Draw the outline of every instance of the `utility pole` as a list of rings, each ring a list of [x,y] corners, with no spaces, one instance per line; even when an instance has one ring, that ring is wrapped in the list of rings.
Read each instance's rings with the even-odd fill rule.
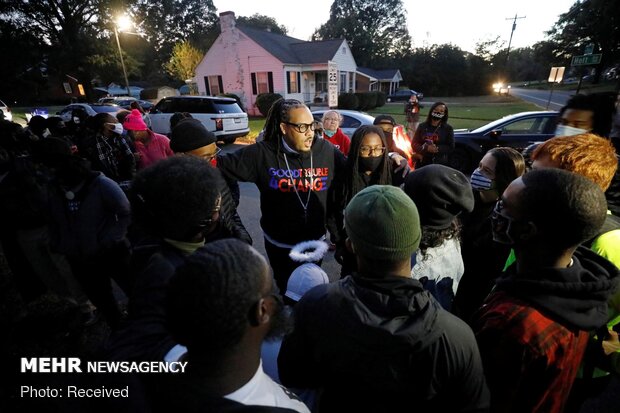
[[[513,20],[513,23],[511,33],[507,50],[506,55],[505,66],[505,70],[507,76],[508,73],[508,66],[509,54],[512,40],[514,32],[516,28],[516,20],[519,19],[523,19],[527,17],[525,16],[520,16],[518,17],[516,13],[514,17],[515,18],[507,18],[504,20]]]

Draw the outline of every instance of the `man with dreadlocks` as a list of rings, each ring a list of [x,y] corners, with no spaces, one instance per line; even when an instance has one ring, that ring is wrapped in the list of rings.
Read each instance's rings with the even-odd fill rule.
[[[290,249],[299,242],[320,239],[325,236],[327,220],[332,216],[332,208],[327,205],[334,177],[343,175],[344,157],[333,145],[323,139],[315,139],[315,122],[309,108],[298,100],[283,99],[274,103],[268,114],[265,127],[264,140],[229,154],[218,156],[217,165],[227,179],[255,183],[261,194],[261,227],[264,234],[266,251],[280,291],[286,291],[288,277],[299,264],[289,258]]]

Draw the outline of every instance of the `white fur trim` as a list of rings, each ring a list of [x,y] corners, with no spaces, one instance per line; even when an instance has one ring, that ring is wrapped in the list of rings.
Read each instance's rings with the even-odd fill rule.
[[[290,251],[289,256],[293,261],[300,262],[317,262],[323,259],[324,256],[328,249],[328,245],[325,241],[313,240],[309,241],[302,242],[294,246]]]

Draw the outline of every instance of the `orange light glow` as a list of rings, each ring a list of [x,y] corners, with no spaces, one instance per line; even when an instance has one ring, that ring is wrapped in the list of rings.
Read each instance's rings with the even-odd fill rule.
[[[396,125],[393,130],[393,141],[397,148],[398,148],[406,154],[408,163],[411,168],[414,167],[412,158],[413,152],[412,146],[408,136],[405,132],[403,125]]]

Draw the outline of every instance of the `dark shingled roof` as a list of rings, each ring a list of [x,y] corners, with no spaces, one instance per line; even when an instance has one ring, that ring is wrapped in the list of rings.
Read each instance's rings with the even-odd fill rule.
[[[343,41],[342,39],[331,40],[316,42],[309,42],[284,35],[274,33],[242,25],[237,25],[238,29],[283,63],[296,64],[324,63],[333,58],[338,50]]]
[[[389,80],[393,79],[396,75],[399,69],[390,69],[378,70],[367,68],[361,67],[357,67],[357,71],[379,80]]]

